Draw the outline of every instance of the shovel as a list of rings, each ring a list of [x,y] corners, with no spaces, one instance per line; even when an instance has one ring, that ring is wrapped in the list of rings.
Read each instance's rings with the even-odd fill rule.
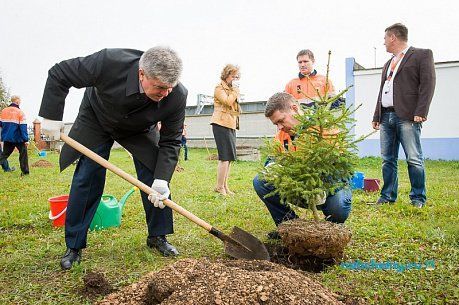
[[[227,235],[172,201],[166,198],[163,203],[186,218],[203,228],[211,234],[223,241],[225,249],[225,253],[237,259],[262,260],[270,260],[269,254],[263,243],[253,235],[237,227],[233,227],[232,233]],[[156,193],[153,189],[109,162],[84,146],[61,132],[60,136],[63,141],[70,146],[95,162],[119,176],[138,188],[147,194]]]

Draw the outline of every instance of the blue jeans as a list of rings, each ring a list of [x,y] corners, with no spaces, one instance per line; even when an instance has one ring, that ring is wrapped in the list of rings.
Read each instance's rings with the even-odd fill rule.
[[[381,193],[381,198],[394,203],[397,199],[398,185],[397,162],[400,144],[402,145],[406,158],[411,186],[411,190],[409,195],[411,200],[425,203],[426,199],[425,172],[420,139],[422,124],[400,119],[395,112],[386,112],[382,114],[380,125],[380,135],[381,155],[383,160],[382,167],[382,171],[384,183]]]
[[[274,186],[268,184],[257,175],[253,180],[253,185],[256,192],[259,197],[264,203],[268,209],[277,227],[282,222],[288,220],[298,218],[298,217],[288,204],[282,203],[278,194],[265,198],[264,196],[275,190]],[[333,195],[328,195],[324,204],[316,207],[322,211],[328,221],[336,223],[344,223],[348,217],[351,210],[352,193],[351,193],[350,189],[341,189]]]
[[[75,170],[71,186],[66,214],[65,233],[65,238],[67,247],[77,249],[85,248],[87,243],[87,235],[90,224],[95,214],[101,198],[104,189],[106,174],[106,169],[85,156],[81,156]],[[163,209],[155,208],[145,193],[141,192],[142,201],[146,215],[146,219],[148,230],[148,236],[166,235],[174,232],[173,231],[172,211],[168,206]],[[134,163],[139,180],[150,186],[154,180],[152,172],[139,161],[134,158]],[[93,151],[105,159],[109,160],[110,150],[113,144],[113,139],[95,148]]]

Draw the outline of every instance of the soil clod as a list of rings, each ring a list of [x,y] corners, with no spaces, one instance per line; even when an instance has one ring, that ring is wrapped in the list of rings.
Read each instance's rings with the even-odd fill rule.
[[[83,294],[89,298],[94,299],[99,296],[104,296],[114,291],[109,282],[105,278],[105,277],[102,273],[89,271],[83,278],[84,285],[83,290]]]

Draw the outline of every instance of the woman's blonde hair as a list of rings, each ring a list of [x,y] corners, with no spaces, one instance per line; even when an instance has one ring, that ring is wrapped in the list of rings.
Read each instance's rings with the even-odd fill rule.
[[[230,64],[227,64],[223,69],[221,73],[221,80],[225,80],[224,81],[232,74],[235,73],[239,74],[239,66]]]
[[[16,95],[11,96],[11,99],[10,99],[12,103],[16,103],[21,100],[20,96]]]

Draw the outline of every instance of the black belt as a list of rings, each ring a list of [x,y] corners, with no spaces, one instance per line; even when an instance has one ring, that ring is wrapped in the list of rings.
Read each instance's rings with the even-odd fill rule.
[[[382,107],[382,111],[383,113],[386,112],[395,112],[395,108],[393,107]]]

